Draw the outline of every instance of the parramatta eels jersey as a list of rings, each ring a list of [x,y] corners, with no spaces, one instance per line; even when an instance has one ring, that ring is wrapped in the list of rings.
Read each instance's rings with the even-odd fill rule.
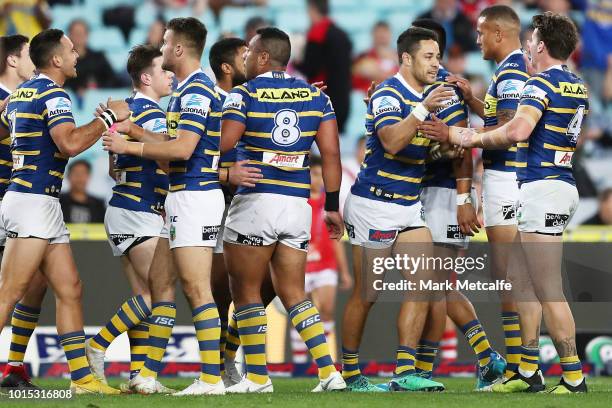
[[[168,177],[159,167],[155,161],[135,156],[122,154],[113,155],[117,184],[113,187],[113,195],[108,205],[129,210],[158,213],[163,210],[169,183]],[[131,113],[130,120],[144,129],[158,133],[167,133],[166,116],[156,101],[140,93],[136,93],[133,98],[127,99]],[[131,140],[127,135],[126,139]]]
[[[504,109],[513,110],[517,110],[522,89],[529,77],[523,56],[523,52],[519,49],[514,51],[503,60],[498,66],[487,90],[484,103],[485,103],[484,112],[485,115],[484,122],[485,127],[497,126],[497,112]],[[511,146],[510,148],[497,150],[484,150],[482,154],[484,168],[494,170],[512,172],[516,171],[516,156],[517,146]]]
[[[542,116],[531,134],[525,147],[519,149],[517,156],[518,167],[517,176],[519,183],[526,183],[531,181],[552,179],[564,181],[576,185],[572,172],[572,159],[581,130],[583,120],[589,109],[587,88],[580,78],[568,70],[566,66],[556,65],[530,78],[522,92],[520,104],[534,107],[542,112]]]
[[[249,166],[260,168],[263,176],[256,184],[254,188],[240,186],[236,194],[269,193],[308,198],[310,194],[309,154],[321,122],[336,118],[329,97],[315,87],[300,79],[294,78],[284,72],[272,71],[261,75],[231,90],[225,101],[223,111],[223,120],[234,120],[245,124],[246,128],[237,146],[237,161],[249,160]]]
[[[8,187],[11,175],[12,165],[12,158],[10,149],[11,139],[7,138],[0,141],[0,201],[5,193]],[[2,101],[8,97],[11,93],[11,91],[0,83],[0,101]]]
[[[187,130],[195,133],[201,137],[190,159],[185,161],[171,161],[169,171],[170,191],[191,190],[198,190],[203,191],[219,188],[218,170],[221,110],[222,106],[220,96],[215,90],[215,85],[208,76],[199,69],[190,75],[178,85],[170,100],[167,112],[167,121],[168,133],[171,138],[176,138],[179,130]]]
[[[445,81],[446,77],[451,74],[445,69],[440,66],[437,81],[426,89],[424,94],[424,98],[432,91],[440,86],[450,87],[455,91],[455,95],[445,103],[445,105],[435,110],[433,114],[449,126],[453,126],[463,121],[467,121],[468,116],[463,96],[459,89],[455,86]],[[452,189],[456,189],[456,178],[454,174],[453,164],[453,160],[437,160],[426,163],[425,175],[423,179],[423,187],[440,187]]]
[[[368,137],[366,144],[366,154],[360,171],[354,184],[351,189],[351,193],[366,198],[409,206],[418,202],[425,165],[425,161],[430,141],[419,133],[398,153],[394,155],[386,152],[377,133],[386,126],[392,125],[408,117],[413,109],[423,98],[422,94],[414,90],[399,73],[379,84],[370,99],[366,116],[366,133]]]
[[[220,156],[219,163],[219,168],[228,168],[232,166],[236,162],[237,148],[233,148]],[[221,188],[224,194],[225,200],[228,205],[230,203],[233,196],[233,194],[229,187],[221,184]],[[218,87],[215,88],[219,94],[221,98],[221,102],[224,103],[228,93],[222,89]]]
[[[63,88],[41,73],[32,79],[21,84],[15,92],[11,94],[8,105],[1,117],[0,122],[9,129],[12,143],[11,148],[13,169],[8,191],[49,195],[55,197],[59,195],[68,158],[62,155],[52,139],[50,132],[54,127],[63,123],[74,123],[70,98]]]

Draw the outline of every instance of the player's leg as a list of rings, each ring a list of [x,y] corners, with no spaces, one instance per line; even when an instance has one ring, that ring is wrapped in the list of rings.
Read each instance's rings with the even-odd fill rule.
[[[223,253],[217,253],[216,247],[213,257],[211,276],[211,285],[214,301],[217,306],[220,317],[220,325],[221,331],[219,348],[220,350],[220,372],[226,386],[233,385],[229,383],[226,377],[224,359],[228,333],[228,318],[229,308],[232,301],[229,286],[229,279],[224,262]],[[222,240],[219,240],[222,244]]]
[[[329,345],[332,360],[336,362],[337,351],[335,329],[335,320],[336,298],[338,274],[335,270],[328,269],[320,272],[320,276],[316,277],[317,281],[311,291],[310,296],[314,304],[319,311],[324,329],[324,333]]]
[[[434,363],[439,347],[440,342],[443,336],[446,324],[446,300],[433,302],[429,305],[428,316],[424,326],[423,333],[416,348],[415,361],[415,368],[416,372],[429,378],[433,377],[433,369]]]
[[[56,299],[56,325],[61,344],[64,349],[71,375],[71,388],[77,393],[89,393],[93,392],[109,394],[117,394],[121,392],[96,380],[91,371],[85,355],[85,337],[83,329],[83,320],[81,299],[82,287],[67,237],[55,239],[63,243],[53,243],[47,246],[41,269],[53,291]]]

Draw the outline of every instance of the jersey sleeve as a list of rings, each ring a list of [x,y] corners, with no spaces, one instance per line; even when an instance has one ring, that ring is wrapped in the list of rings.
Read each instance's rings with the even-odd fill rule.
[[[550,100],[549,95],[553,95],[554,91],[551,84],[546,80],[537,76],[527,81],[521,95],[520,101],[520,105],[532,106],[541,111],[544,112],[546,109]]]
[[[233,120],[245,124],[247,117],[247,106],[250,101],[250,96],[247,88],[241,85],[232,89],[224,101],[222,117],[223,120]]]
[[[528,74],[522,72],[522,71],[511,69],[502,70],[498,75],[496,83],[497,105],[497,110],[517,110],[519,103],[522,91],[526,82],[529,78]]]
[[[330,98],[322,92],[321,92],[324,98],[324,101],[325,105],[323,109],[323,113],[321,121],[323,122],[329,120],[336,119],[336,115]]]
[[[167,129],[166,118],[164,112],[158,108],[152,108],[143,112],[134,119],[134,122],[139,126],[146,130],[156,133],[167,133]]]
[[[72,112],[72,103],[70,98],[63,88],[56,87],[48,90],[39,95],[39,106],[42,111],[42,115],[49,130],[58,125],[64,123],[75,123]]]
[[[378,131],[386,126],[395,124],[403,119],[402,114],[402,102],[401,97],[393,88],[387,87],[383,87],[376,91],[372,96],[369,105],[369,110],[372,116],[373,126],[373,130]]]
[[[177,131],[181,130],[185,130],[193,132],[201,136],[205,135],[207,119],[215,96],[214,92],[204,85],[196,82],[187,86],[180,96],[180,109],[177,127]]]

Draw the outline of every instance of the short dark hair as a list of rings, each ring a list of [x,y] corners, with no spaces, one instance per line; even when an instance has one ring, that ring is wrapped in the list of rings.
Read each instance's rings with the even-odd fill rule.
[[[2,58],[0,60],[0,74],[4,74],[7,68],[6,61],[7,56],[18,56],[22,51],[24,46],[29,42],[29,38],[25,36],[17,34],[17,35],[4,36],[0,37],[0,45],[2,54]]]
[[[204,24],[196,18],[192,17],[186,17],[184,18],[175,18],[170,20],[167,24],[167,29],[172,31],[186,41],[186,45],[194,50],[195,53],[200,59],[205,46],[207,34],[207,30]]]
[[[520,29],[521,24],[520,19],[518,15],[513,8],[506,5],[493,5],[482,10],[479,17],[484,17],[485,19],[494,20],[498,19],[505,20],[514,24]]]
[[[141,83],[140,76],[145,70],[151,67],[155,58],[162,56],[162,54],[159,48],[151,45],[139,45],[131,49],[128,57],[127,66],[127,70],[132,80],[134,85],[140,85]]]
[[[69,176],[74,168],[79,165],[84,165],[87,169],[90,174],[92,171],[92,166],[90,162],[86,160],[82,159],[76,159],[78,160],[71,161],[68,167],[67,172]]]
[[[417,27],[410,27],[400,34],[397,40],[397,51],[400,64],[402,60],[402,54],[405,53],[412,55],[419,49],[421,40],[432,40],[438,42],[438,35],[433,31],[428,29]]]
[[[260,35],[259,40],[264,50],[269,53],[271,59],[280,65],[285,66],[288,64],[291,54],[291,45],[289,37],[285,32],[275,27],[265,27],[257,30],[257,34]]]
[[[578,34],[576,26],[570,18],[562,15],[549,12],[534,16],[532,21],[533,28],[538,30],[537,35],[538,39],[544,42],[551,57],[561,60],[566,60],[572,53],[575,49],[578,42]]]
[[[35,36],[30,43],[30,57],[32,61],[37,69],[42,69],[47,67],[51,58],[56,50],[61,45],[61,40],[64,35],[64,31],[57,29],[48,29],[42,31]]]
[[[211,47],[209,54],[209,64],[217,79],[221,78],[223,74],[221,67],[223,63],[233,64],[233,61],[240,47],[247,46],[246,42],[243,39],[231,37],[232,38],[225,38],[218,41]]]
[[[412,22],[412,26],[417,27],[424,28],[432,31],[436,33],[438,40],[437,40],[440,49],[440,53],[443,57],[446,47],[446,32],[443,26],[438,22],[432,19],[422,18],[423,19],[418,19]]]
[[[325,15],[325,16],[329,14],[329,1],[327,0],[307,0],[307,4],[310,6],[314,7],[320,14]]]

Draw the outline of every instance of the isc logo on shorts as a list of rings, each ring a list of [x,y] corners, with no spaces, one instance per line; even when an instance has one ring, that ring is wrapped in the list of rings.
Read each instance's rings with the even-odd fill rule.
[[[451,239],[460,240],[465,238],[465,235],[461,232],[460,227],[459,225],[448,225],[447,228],[447,239]]]
[[[256,246],[262,246],[264,245],[263,240],[263,238],[259,236],[249,235],[238,234],[236,241],[237,243],[245,245]]]
[[[550,227],[565,226],[569,219],[569,215],[567,214],[560,214],[546,213],[545,216],[545,227]]]
[[[381,230],[377,230],[369,229],[368,239],[369,241],[378,242],[393,242],[397,235],[397,230],[387,230],[385,231]]]
[[[504,220],[510,220],[515,218],[516,216],[516,209],[514,205],[503,205],[502,208],[502,213]]]
[[[203,241],[216,240],[218,239],[218,234],[220,230],[220,225],[215,225],[217,226],[203,226],[202,229],[202,239]]]

